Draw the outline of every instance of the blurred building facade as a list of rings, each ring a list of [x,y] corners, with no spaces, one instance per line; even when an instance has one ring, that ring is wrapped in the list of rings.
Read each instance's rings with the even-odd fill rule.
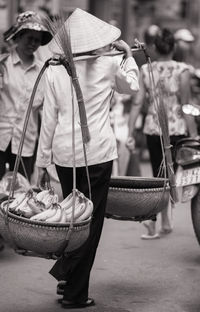
[[[0,34],[4,31],[15,21],[16,15],[20,12],[27,10],[43,10],[53,16],[58,14],[61,11],[65,13],[66,17],[72,12],[75,7],[78,7],[88,11],[100,18],[106,21],[113,21],[122,31],[122,38],[133,45],[135,37],[136,38],[143,41],[143,34],[146,28],[151,24],[157,24],[161,26],[169,27],[173,30],[180,28],[190,28],[196,39],[195,47],[198,52],[200,41],[200,0],[0,0]],[[200,59],[197,52],[195,58]]]

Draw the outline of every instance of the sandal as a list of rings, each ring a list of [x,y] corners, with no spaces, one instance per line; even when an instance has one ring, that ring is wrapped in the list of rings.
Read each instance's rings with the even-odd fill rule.
[[[146,240],[150,240],[159,239],[160,237],[161,236],[157,233],[153,234],[155,235],[143,234],[141,237],[141,239]]]
[[[159,233],[159,234],[164,235],[170,234],[173,230],[172,228],[164,229],[164,228],[160,230]]]
[[[88,307],[96,305],[95,304],[95,303],[94,299],[90,298],[86,299],[88,300],[82,302],[78,302],[70,301],[63,299],[61,305],[62,303],[62,307],[66,309],[75,309]]]

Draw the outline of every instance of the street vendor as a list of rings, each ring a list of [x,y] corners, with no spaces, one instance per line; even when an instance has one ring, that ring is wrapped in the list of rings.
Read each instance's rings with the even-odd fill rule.
[[[42,45],[49,43],[52,38],[51,34],[44,25],[39,15],[31,11],[26,11],[18,16],[15,24],[4,33],[4,39],[10,47],[10,52],[0,56],[0,89],[1,94],[0,101],[0,135],[2,139],[0,141],[0,180],[6,172],[6,164],[10,165],[8,170],[13,171],[16,157],[23,129],[26,112],[34,85],[43,63],[34,56],[34,52]],[[38,112],[43,102],[43,88],[41,81],[34,103],[27,128],[22,153],[23,167],[21,163],[18,171],[30,180],[33,169],[33,159],[38,133]]]
[[[122,40],[116,41],[121,33],[119,29],[80,9],[75,9],[63,25],[69,35],[73,55],[81,57],[75,61],[77,75],[83,95],[89,131],[90,139],[86,146],[86,153],[91,189],[91,196],[94,206],[94,210],[90,228],[90,235],[86,242],[78,249],[72,252],[64,254],[55,264],[49,273],[59,281],[56,293],[64,295],[59,301],[65,309],[85,307],[94,305],[94,300],[88,296],[90,275],[102,230],[113,160],[117,158],[116,140],[110,122],[109,112],[110,108],[110,100],[113,90],[125,94],[134,94],[139,90],[138,75],[138,67],[133,57],[129,45]],[[75,149],[76,183],[76,188],[89,198],[89,192],[83,148],[80,117],[78,107],[77,98],[73,94],[70,76],[63,66],[50,66],[46,72],[45,95],[41,128],[36,165],[40,168],[40,172],[54,162],[61,185],[64,198],[73,191],[73,164],[72,141],[72,99],[74,99],[75,111],[74,115]],[[103,55],[105,46],[107,52],[111,47],[124,52],[122,56],[113,56]],[[99,53],[98,57],[90,58],[88,54],[94,55]],[[119,65],[123,59],[123,65]],[[62,36],[64,32],[59,35]]]

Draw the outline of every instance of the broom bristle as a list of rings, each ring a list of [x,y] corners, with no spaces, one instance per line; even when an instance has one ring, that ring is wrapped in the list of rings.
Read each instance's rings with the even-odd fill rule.
[[[54,37],[56,43],[63,53],[65,57],[70,68],[72,79],[72,83],[75,90],[79,108],[80,119],[81,123],[81,128],[83,140],[84,143],[86,143],[90,140],[90,136],[89,131],[87,124],[87,118],[85,108],[84,101],[81,89],[79,82],[77,78],[76,69],[73,57],[70,38],[70,32],[67,28],[62,14],[60,14],[57,19],[54,20],[56,21],[51,21],[51,19],[47,18],[46,21],[46,25],[47,29],[51,32]]]
[[[47,17],[44,19],[44,23],[49,32],[51,33],[54,38],[55,42],[58,46],[62,53],[63,54],[64,54],[68,61],[73,60],[73,57],[71,49],[70,35],[67,30],[65,26],[65,21],[64,17],[62,13],[58,13],[60,14],[52,20],[48,17]]]

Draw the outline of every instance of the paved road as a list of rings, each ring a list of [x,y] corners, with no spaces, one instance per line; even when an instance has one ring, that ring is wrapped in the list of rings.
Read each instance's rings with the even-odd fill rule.
[[[144,241],[139,238],[144,229],[141,224],[134,222],[105,219],[104,229],[91,277],[90,295],[96,299],[96,306],[83,310],[87,312],[184,312],[200,312],[200,249],[193,232],[188,204],[179,204],[174,211],[174,232],[164,238],[152,241]],[[7,248],[0,255],[0,312],[58,312],[63,310],[56,301],[57,296],[55,294],[56,282],[48,273],[54,261],[37,258],[25,257],[15,254],[11,249]]]

